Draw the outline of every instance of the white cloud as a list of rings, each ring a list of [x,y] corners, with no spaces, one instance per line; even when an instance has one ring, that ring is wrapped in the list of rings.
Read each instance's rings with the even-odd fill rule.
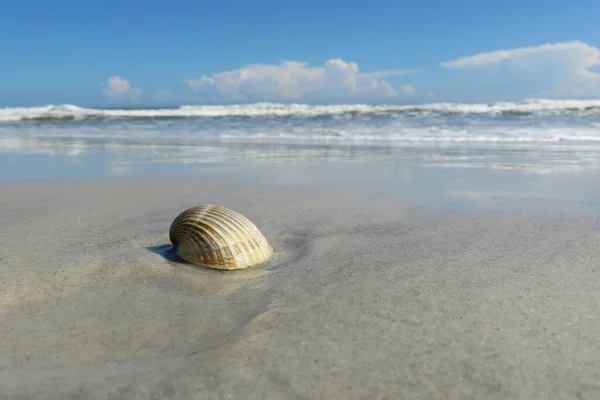
[[[316,98],[352,97],[394,97],[399,94],[392,85],[381,78],[416,72],[411,70],[394,70],[366,73],[359,72],[358,64],[340,59],[330,59],[321,67],[311,67],[306,63],[291,61],[284,61],[277,65],[256,64],[233,70],[221,72],[195,79],[185,80],[186,85],[190,88],[212,98],[225,98],[229,100],[296,100],[309,97]]]
[[[539,94],[549,96],[591,96],[600,95],[600,74],[592,69],[600,65],[600,49],[582,42],[575,42],[555,43],[482,53],[441,63],[441,67],[460,70],[468,70],[472,73],[483,70],[495,72],[494,79],[501,78],[503,74],[507,74],[507,84],[518,86],[521,78],[523,84],[539,89]]]
[[[416,94],[416,89],[414,85],[412,84],[406,84],[402,86],[402,93],[408,96],[411,96]]]
[[[119,76],[113,76],[107,79],[107,86],[103,85],[103,93],[108,97],[114,100],[122,99],[125,98],[133,102],[138,102],[143,91],[139,88],[132,88],[130,84],[127,80],[123,79]]]

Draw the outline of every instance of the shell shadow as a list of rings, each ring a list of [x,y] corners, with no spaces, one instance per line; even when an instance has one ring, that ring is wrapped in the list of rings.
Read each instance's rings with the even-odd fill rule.
[[[184,260],[179,256],[178,256],[174,247],[170,244],[164,244],[166,245],[150,246],[145,248],[152,252],[161,256],[166,260],[170,262],[181,264],[190,264]]]

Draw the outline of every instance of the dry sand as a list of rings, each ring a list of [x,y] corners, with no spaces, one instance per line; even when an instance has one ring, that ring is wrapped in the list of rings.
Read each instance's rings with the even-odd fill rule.
[[[315,184],[311,179],[282,182],[237,179],[229,173],[192,179],[15,182],[0,184],[0,397],[10,399],[168,399],[600,399],[600,215],[591,211],[561,212],[516,207],[505,211],[443,210],[417,204],[399,191],[379,190],[377,179],[357,179],[354,185]],[[196,203],[217,203],[236,209],[256,223],[278,252],[266,265],[236,272],[211,271],[175,262],[161,255],[168,247],[168,226],[181,210]]]

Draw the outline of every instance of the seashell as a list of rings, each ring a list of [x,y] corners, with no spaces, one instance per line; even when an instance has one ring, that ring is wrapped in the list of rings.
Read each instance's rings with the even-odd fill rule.
[[[178,255],[188,262],[205,267],[227,270],[242,269],[261,263],[269,259],[273,253],[273,249],[266,239],[254,224],[241,214],[222,206],[209,204],[204,204],[189,208],[176,217],[171,225],[169,233],[170,239]]]

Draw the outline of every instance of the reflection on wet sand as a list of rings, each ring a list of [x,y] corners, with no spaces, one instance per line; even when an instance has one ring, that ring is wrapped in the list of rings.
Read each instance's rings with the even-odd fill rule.
[[[152,141],[118,140],[61,137],[57,138],[24,138],[0,141],[0,155],[32,155],[57,157],[63,162],[93,162],[114,165],[134,165],[168,163],[173,164],[239,162],[266,163],[285,163],[303,161],[319,162],[366,161],[411,162],[431,168],[486,168],[496,170],[512,170],[536,174],[590,171],[600,169],[600,159],[594,149],[583,146],[570,149],[563,147],[508,146],[446,145],[376,145],[320,144],[296,142],[292,143],[262,143],[209,140],[185,144],[156,139]],[[125,170],[113,169],[117,173]]]

